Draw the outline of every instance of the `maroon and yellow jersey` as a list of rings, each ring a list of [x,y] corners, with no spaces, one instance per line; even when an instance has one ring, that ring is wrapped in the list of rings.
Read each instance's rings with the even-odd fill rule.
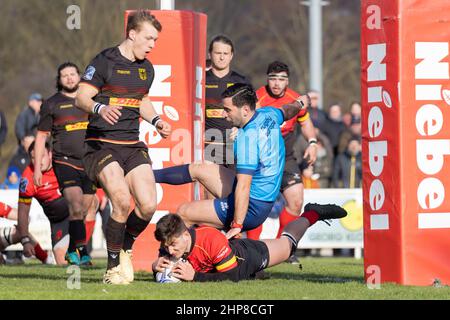
[[[47,204],[53,201],[62,197],[59,188],[58,182],[55,174],[52,168],[46,172],[42,172],[42,186],[38,187],[34,185],[33,178],[34,170],[30,164],[24,171],[21,178],[20,182],[19,191],[19,203],[31,204],[32,198],[36,198],[41,205],[41,206],[45,208]]]
[[[187,257],[187,259],[193,267],[196,272],[204,273],[217,272],[225,272],[237,267],[238,265],[236,257],[231,248],[224,234],[215,228],[206,226],[198,226],[189,229],[192,239],[191,251]]]
[[[0,217],[3,218],[8,218],[8,216],[12,208],[8,205],[6,203],[0,202]]]
[[[105,121],[99,114],[93,114],[89,116],[89,124],[87,128],[86,137],[86,141],[100,141],[118,144],[135,144],[139,143],[139,124],[141,100],[147,95],[155,77],[154,67],[148,59],[131,61],[122,55],[118,47],[114,47],[105,50],[98,54],[89,64],[81,80],[80,85],[91,85],[99,91],[97,95],[93,98],[96,102],[108,105],[122,106],[121,115],[116,124],[112,126]]]
[[[291,103],[295,101],[301,95],[289,88],[286,89],[285,94],[281,97],[275,97],[270,94],[268,90],[267,86],[263,86],[256,91],[258,99],[257,107],[274,107],[280,109],[283,105]],[[310,118],[305,105],[299,112],[296,117],[293,118],[284,122],[281,127],[281,131],[284,138],[288,133],[294,132],[295,126],[297,122],[301,123]]]
[[[51,133],[53,140],[53,160],[58,163],[67,164],[77,167],[79,169],[83,168],[82,160],[84,156],[84,140],[88,123],[88,114],[81,110],[75,107],[75,99],[58,92],[43,103],[40,113],[40,121],[38,126],[38,130]]]

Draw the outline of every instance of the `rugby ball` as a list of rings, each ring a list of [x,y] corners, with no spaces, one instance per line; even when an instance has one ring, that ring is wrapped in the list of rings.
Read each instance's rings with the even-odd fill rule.
[[[177,283],[181,282],[181,280],[173,276],[172,275],[172,268],[177,262],[183,260],[181,259],[177,260],[171,261],[171,266],[167,268],[164,269],[164,272],[157,272],[155,278],[156,282],[161,283]]]

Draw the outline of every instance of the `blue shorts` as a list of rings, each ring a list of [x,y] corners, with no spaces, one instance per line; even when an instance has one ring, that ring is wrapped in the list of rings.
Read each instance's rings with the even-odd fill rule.
[[[270,202],[253,199],[249,197],[249,204],[247,213],[243,225],[243,231],[250,230],[262,225],[269,215],[274,204],[274,202]],[[219,199],[214,199],[214,206],[218,217],[225,227],[225,228],[229,228],[234,218],[234,208],[235,202],[234,191],[228,197]]]

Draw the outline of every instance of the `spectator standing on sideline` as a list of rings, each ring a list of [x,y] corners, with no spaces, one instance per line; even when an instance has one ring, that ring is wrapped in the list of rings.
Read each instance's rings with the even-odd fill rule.
[[[18,167],[22,173],[23,171],[30,162],[29,156],[27,151],[29,147],[34,140],[39,122],[40,117],[39,114],[43,99],[41,94],[37,93],[30,94],[28,101],[28,105],[17,117],[15,125],[15,132],[18,142],[18,148],[10,163],[10,164]]]
[[[319,109],[319,92],[315,90],[311,90],[307,93],[310,98],[310,104],[307,109],[310,116],[311,121],[312,121],[315,128],[319,128],[321,131],[324,128],[327,117],[326,113],[323,110]]]
[[[2,146],[6,139],[7,133],[7,124],[6,119],[3,112],[1,110],[0,112],[0,155],[1,157]]]
[[[346,151],[338,155],[335,161],[334,166],[332,186],[338,188],[361,188],[362,172],[361,145],[360,141],[358,137],[353,137],[349,142],[348,146]]]
[[[342,121],[342,112],[340,104],[334,104],[329,107],[328,113],[328,117],[322,132],[328,137],[333,148],[333,152],[335,156],[338,154],[338,150],[339,138],[341,134],[346,128],[345,124]]]

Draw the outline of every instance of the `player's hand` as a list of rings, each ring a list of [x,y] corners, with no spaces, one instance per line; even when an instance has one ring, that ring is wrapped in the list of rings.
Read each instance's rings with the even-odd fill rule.
[[[310,100],[308,95],[301,95],[303,96],[299,96],[296,100],[300,105],[303,103],[303,106],[302,104],[301,109],[308,107],[310,103]]]
[[[117,123],[121,115],[120,109],[121,111],[122,107],[120,106],[111,105],[107,105],[103,107],[100,109],[99,114],[108,124],[113,125]]]
[[[317,158],[317,149],[318,147],[316,143],[312,143],[314,144],[309,144],[309,145],[305,151],[303,158],[306,160],[307,159],[308,166],[314,164]]]
[[[236,139],[238,134],[239,128],[235,127],[233,127],[230,131],[229,139],[232,141],[236,141],[234,140]]]
[[[23,252],[24,256],[28,258],[35,255],[35,252],[33,244],[30,242],[29,242],[24,245],[23,246]]]
[[[156,125],[156,128],[158,132],[161,136],[162,138],[166,138],[170,135],[171,131],[171,125],[165,121],[161,120],[162,121],[158,121]]]
[[[172,275],[177,278],[181,280],[187,281],[191,281],[193,280],[195,275],[195,271],[192,265],[187,261],[180,261],[175,264],[175,265],[172,270]]]
[[[153,263],[152,268],[154,272],[164,272],[164,269],[170,267],[171,263],[169,257],[163,256],[161,257],[160,257]]]
[[[42,173],[40,169],[41,168],[35,168],[33,176],[33,179],[35,186],[39,187],[42,186]]]
[[[225,235],[227,239],[229,239],[233,238],[237,236],[241,233],[242,229],[240,228],[234,228],[230,229]]]

